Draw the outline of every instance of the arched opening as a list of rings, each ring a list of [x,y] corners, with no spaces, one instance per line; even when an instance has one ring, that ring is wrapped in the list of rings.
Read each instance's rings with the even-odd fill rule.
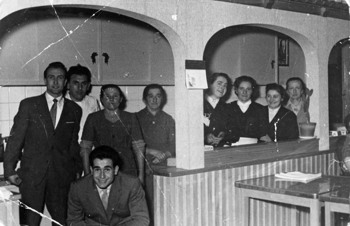
[[[208,42],[206,46],[203,58],[206,62],[208,75],[214,72],[223,72],[229,74],[232,80],[241,75],[248,75],[254,78],[262,88],[260,97],[264,97],[264,85],[275,82],[284,86],[289,77],[299,77],[305,80],[305,58],[304,53],[300,45],[291,37],[285,34],[266,28],[247,25],[240,25],[226,28],[216,33]],[[234,94],[232,94],[230,101],[236,98]]]
[[[164,108],[175,118],[175,69],[175,55],[179,59],[181,50],[180,43],[168,27],[160,22],[135,13],[120,11],[114,8],[106,8],[102,10],[96,6],[66,6],[44,6],[25,9],[14,12],[1,20],[0,37],[1,48],[0,63],[0,85],[9,85],[13,86],[22,85],[30,85],[37,86],[43,84],[42,72],[50,62],[61,61],[68,67],[78,64],[88,67],[93,74],[92,83],[97,86],[108,83],[114,83],[125,86],[132,85],[129,89],[125,88],[129,100],[135,103],[128,104],[130,111],[134,111],[143,106],[141,99],[142,86],[152,83],[158,83],[165,86],[168,92],[168,103]],[[92,93],[98,96],[98,88],[94,88]],[[141,86],[137,91],[129,90],[136,86]],[[173,46],[178,47],[173,51]]]
[[[350,88],[348,79],[350,67],[349,63],[350,51],[350,43],[348,37],[336,43],[333,47],[330,53],[328,63],[328,78],[329,100],[329,118],[330,130],[335,131],[339,130],[341,126],[345,126],[349,131],[350,121],[350,116],[348,116],[350,112],[349,106],[350,96],[349,88]]]
[[[33,96],[44,89],[40,89],[43,83],[43,71],[50,62],[61,61],[68,67],[80,64],[87,67],[92,71],[94,88],[92,93],[95,97],[99,96],[99,86],[108,83],[119,84],[128,98],[127,111],[134,112],[141,110],[144,106],[142,102],[142,92],[145,85],[152,83],[160,83],[165,89],[169,98],[164,110],[175,118],[175,71],[181,71],[180,65],[175,68],[175,54],[178,66],[181,58],[182,44],[170,28],[158,21],[138,15],[131,17],[132,13],[125,15],[115,12],[117,9],[96,10],[97,7],[57,6],[58,7],[44,6],[17,11],[0,20],[0,39],[1,46],[0,63],[0,85],[10,85],[14,91],[19,86],[31,86],[26,88],[30,94],[32,89],[37,90],[25,97]],[[178,47],[174,52],[171,47]],[[170,42],[165,36],[170,37]],[[12,117],[8,120],[12,121]]]
[[[16,75],[17,82],[20,77],[27,86],[29,80],[25,71],[41,75],[47,64],[54,61],[61,61],[68,66],[78,64],[87,65],[93,73],[93,84],[100,84],[115,82],[121,85],[140,85],[155,82],[166,85],[174,85],[174,59],[170,44],[161,32],[149,24],[127,16],[106,11],[84,8],[59,6],[54,8],[50,7],[37,7],[18,11],[1,20],[2,28],[0,32],[2,45],[1,64],[2,80],[11,75]],[[35,82],[40,82],[40,78]]]

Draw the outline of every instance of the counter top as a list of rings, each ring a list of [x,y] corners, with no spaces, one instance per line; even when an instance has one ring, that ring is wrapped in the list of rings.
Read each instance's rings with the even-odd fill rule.
[[[327,176],[323,175],[322,177],[307,183],[292,181],[281,180],[273,175],[268,176],[250,179],[238,181],[235,182],[235,186],[241,188],[251,189],[276,193],[308,198],[318,198],[323,195],[327,196],[339,190],[341,187],[345,186],[350,187],[346,185],[350,182],[350,177],[332,176]],[[349,200],[349,196],[347,196],[347,201]],[[347,195],[350,193],[348,191]],[[335,195],[332,197],[336,197]]]
[[[195,169],[187,170],[174,167],[151,165],[153,175],[172,177],[180,176],[205,172],[224,169],[249,165],[258,164],[289,159],[324,154],[328,152],[334,152],[332,151],[319,151],[318,138],[314,138],[312,139],[301,139],[276,143],[265,143],[246,145],[223,148],[217,148],[212,151],[205,152],[205,167],[200,169]]]

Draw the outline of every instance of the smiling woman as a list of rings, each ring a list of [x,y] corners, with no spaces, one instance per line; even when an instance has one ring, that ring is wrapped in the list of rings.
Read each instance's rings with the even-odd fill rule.
[[[268,122],[268,126],[267,135],[262,138],[262,140],[268,142],[273,141],[275,142],[284,140],[297,139],[299,136],[299,132],[296,115],[291,111],[280,105],[284,99],[286,95],[285,90],[281,85],[274,83],[266,85],[266,99],[268,104],[265,108],[264,112],[265,118],[264,120]]]
[[[208,79],[208,88],[205,92],[204,101],[204,115],[203,119],[204,127],[204,139],[206,144],[217,146],[223,146],[225,142],[229,132],[227,129],[228,115],[228,106],[225,102],[230,94],[231,86],[231,80],[227,74],[223,73],[213,73]]]
[[[229,105],[230,111],[229,109],[230,116],[229,127],[232,134],[233,139],[230,140],[230,143],[234,143],[241,138],[254,138],[258,139],[266,134],[266,124],[263,118],[263,106],[255,102],[254,102],[258,88],[256,81],[252,77],[243,75],[237,78],[234,83],[234,89],[237,96],[238,100],[230,103]]]

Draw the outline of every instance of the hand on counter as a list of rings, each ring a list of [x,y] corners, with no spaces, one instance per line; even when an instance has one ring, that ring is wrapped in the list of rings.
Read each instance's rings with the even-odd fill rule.
[[[258,140],[262,141],[267,142],[272,142],[271,138],[267,135],[263,136]]]
[[[225,136],[225,133],[223,132],[221,132],[217,135],[219,136],[216,136],[211,133],[207,135],[206,139],[207,143],[213,145],[213,146],[217,146]]]
[[[18,174],[13,174],[15,175],[12,175],[8,177],[8,181],[12,184],[18,186],[20,185],[22,181],[20,177],[19,178]]]
[[[348,171],[350,171],[350,157],[345,157],[344,159],[343,170]]]

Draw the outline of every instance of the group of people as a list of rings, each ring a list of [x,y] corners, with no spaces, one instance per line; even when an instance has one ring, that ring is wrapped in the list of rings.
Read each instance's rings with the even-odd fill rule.
[[[44,72],[44,80],[46,87],[46,93],[38,96],[27,98],[21,101],[6,147],[4,159],[4,176],[10,183],[19,186],[23,204],[35,210],[25,208],[21,221],[23,225],[35,226],[40,224],[41,216],[34,211],[43,212],[45,204],[54,221],[62,225],[148,225],[150,220],[143,185],[145,185],[144,175],[150,164],[165,164],[166,159],[175,155],[175,123],[172,117],[166,113],[162,109],[166,102],[166,93],[162,86],[155,84],[147,85],[143,93],[143,101],[146,106],[140,112],[132,113],[124,111],[126,104],[126,99],[120,87],[114,84],[102,85],[100,93],[100,102],[88,94],[91,89],[91,73],[88,68],[79,65],[70,67],[68,71],[61,62],[52,62]],[[20,168],[16,168],[19,160]]]
[[[230,95],[232,81],[226,73],[213,73],[208,79],[208,88],[204,94],[204,136],[205,144],[221,147],[222,146],[230,146],[237,142],[243,138],[249,138],[254,139],[258,142],[274,142],[295,139],[299,138],[299,123],[309,122],[310,116],[308,111],[309,101],[312,91],[307,89],[303,80],[297,77],[293,77],[287,80],[285,90],[280,84],[272,83],[266,85],[266,98],[267,106],[263,106],[255,101],[259,94],[258,86],[255,80],[249,76],[241,76],[235,79],[233,84],[233,88],[238,100],[228,103],[227,102]]]
[[[145,173],[150,172],[150,164],[164,164],[168,157],[175,157],[175,123],[173,118],[162,110],[167,100],[166,92],[161,85],[152,84],[145,87],[142,98],[145,108],[135,114],[124,110],[126,106],[126,98],[119,86],[115,84],[102,85],[100,92],[100,101],[88,94],[91,90],[91,73],[88,68],[78,65],[67,68],[60,62],[52,62],[44,72],[44,80],[46,87],[46,92],[38,96],[27,98],[21,101],[6,147],[4,158],[4,175],[9,182],[19,187],[24,205],[33,209],[25,208],[22,221],[23,225],[38,226],[42,217],[34,211],[43,212],[45,204],[54,221],[62,225],[148,225],[150,220],[149,212],[152,200],[149,196],[153,191],[153,183],[145,180]],[[205,91],[204,102],[204,125],[205,143],[216,146],[230,145],[244,138],[253,138],[261,142],[279,141],[299,138],[298,123],[309,121],[308,105],[310,93],[300,78],[290,78],[286,84],[286,89],[275,83],[266,85],[266,96],[267,106],[263,106],[255,102],[258,86],[255,80],[248,76],[237,77],[233,84],[238,100],[227,104],[232,86],[230,78],[226,73],[214,73],[208,79],[209,88]],[[19,159],[21,163],[17,169]]]

